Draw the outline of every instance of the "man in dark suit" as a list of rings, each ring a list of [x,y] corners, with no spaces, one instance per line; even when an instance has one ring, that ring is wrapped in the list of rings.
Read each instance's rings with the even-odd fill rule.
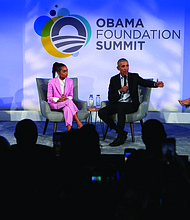
[[[160,81],[155,82],[146,80],[142,78],[136,73],[132,73],[128,72],[129,70],[129,62],[124,58],[120,58],[117,63],[117,68],[120,72],[120,73],[112,77],[110,81],[108,94],[108,98],[111,104],[101,109],[100,109],[98,113],[100,118],[112,129],[116,130],[118,134],[117,138],[109,145],[112,146],[118,146],[124,143],[127,137],[127,133],[124,129],[125,123],[125,114],[133,113],[137,111],[140,103],[139,104],[138,89],[138,85],[146,87],[151,87],[155,88],[164,86],[164,83]],[[111,116],[116,113],[118,113],[118,121],[117,126]]]

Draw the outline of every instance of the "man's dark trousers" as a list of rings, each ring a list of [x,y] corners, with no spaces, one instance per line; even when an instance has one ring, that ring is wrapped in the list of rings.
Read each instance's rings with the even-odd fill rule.
[[[112,129],[117,130],[115,131],[119,134],[117,135],[122,137],[125,124],[125,114],[129,114],[134,112],[138,110],[136,108],[132,103],[120,102],[115,102],[101,109],[100,109],[98,113],[100,118]],[[118,121],[117,125],[116,125],[111,116],[116,113],[118,114]]]

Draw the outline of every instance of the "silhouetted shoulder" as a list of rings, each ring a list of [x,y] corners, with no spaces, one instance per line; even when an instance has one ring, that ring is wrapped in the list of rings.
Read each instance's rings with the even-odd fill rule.
[[[53,148],[49,146],[45,145],[37,144],[34,146],[36,150],[42,153],[52,154],[53,152]]]

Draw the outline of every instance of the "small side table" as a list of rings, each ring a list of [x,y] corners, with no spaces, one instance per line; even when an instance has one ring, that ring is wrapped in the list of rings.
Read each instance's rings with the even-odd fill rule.
[[[87,110],[88,112],[89,110],[90,114],[88,119],[88,123],[91,121],[92,124],[92,112],[95,112],[96,113],[95,118],[95,127],[96,125],[98,111],[102,108],[100,107],[95,107],[97,106],[89,107],[88,105]]]

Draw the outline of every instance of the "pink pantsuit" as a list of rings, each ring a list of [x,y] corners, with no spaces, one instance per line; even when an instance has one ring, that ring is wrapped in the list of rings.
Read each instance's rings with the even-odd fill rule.
[[[65,126],[70,125],[72,126],[73,116],[77,113],[78,109],[71,99],[67,99],[66,101],[62,102],[56,102],[52,99],[55,98],[61,98],[62,94],[60,85],[59,81],[58,76],[55,78],[49,79],[47,97],[48,103],[51,109],[62,109],[63,111],[66,124],[67,125]],[[73,83],[72,79],[66,78],[65,79],[65,88],[64,95],[68,96],[73,97]]]

